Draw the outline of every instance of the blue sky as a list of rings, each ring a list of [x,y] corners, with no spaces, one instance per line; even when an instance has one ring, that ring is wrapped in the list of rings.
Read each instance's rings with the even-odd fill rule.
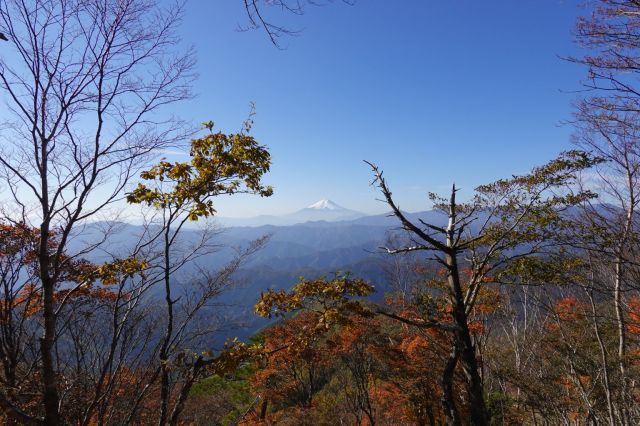
[[[580,52],[571,41],[576,16],[583,12],[574,1],[544,0],[437,1],[433,0],[359,0],[351,7],[337,0],[322,7],[308,7],[304,16],[292,16],[274,9],[268,14],[275,22],[292,29],[303,29],[298,36],[282,39],[283,51],[273,47],[264,31],[237,31],[248,22],[241,0],[189,0],[179,36],[197,51],[199,77],[194,88],[197,97],[174,108],[180,116],[195,123],[214,119],[219,129],[230,132],[240,129],[253,101],[258,109],[253,134],[273,155],[272,171],[264,180],[275,187],[275,195],[268,199],[239,195],[216,200],[220,216],[248,216],[289,213],[326,197],[350,209],[377,214],[387,210],[370,184],[372,174],[362,160],[375,162],[383,169],[397,201],[404,210],[415,211],[429,209],[428,191],[446,193],[454,181],[462,190],[462,197],[470,195],[474,186],[526,171],[553,158],[557,153],[570,147],[571,125],[560,125],[571,118],[572,106],[584,69],[559,58]],[[169,157],[184,162],[184,155]]]
[[[290,212],[325,197],[347,207],[373,213],[386,210],[369,184],[371,175],[362,159],[370,160],[382,167],[402,208],[413,211],[428,209],[427,191],[446,192],[454,180],[467,196],[479,184],[526,171],[570,147],[571,127],[560,123],[571,118],[572,106],[584,70],[559,58],[579,52],[571,40],[576,15],[583,12],[575,2],[554,0],[485,1],[361,0],[351,7],[338,2],[322,7],[309,7],[304,17],[273,14],[272,18],[292,29],[304,28],[299,36],[282,40],[287,49],[276,50],[262,31],[238,32],[237,27],[246,23],[240,0],[189,3],[183,29],[184,42],[193,43],[198,53],[199,78],[194,91],[199,95],[182,109],[183,116],[203,121],[212,118],[222,130],[236,130],[245,117],[251,100],[256,102],[257,114],[253,135],[272,150],[273,168],[267,179],[277,190],[271,199],[239,197],[219,201],[221,216],[247,216]]]

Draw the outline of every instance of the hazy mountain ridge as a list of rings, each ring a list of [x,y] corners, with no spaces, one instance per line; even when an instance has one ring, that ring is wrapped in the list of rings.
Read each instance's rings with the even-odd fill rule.
[[[261,293],[269,289],[289,289],[297,282],[299,277],[314,278],[321,276],[330,276],[335,272],[348,271],[373,283],[377,290],[373,298],[381,298],[389,289],[383,273],[384,255],[380,249],[391,233],[399,229],[399,220],[388,214],[366,216],[353,210],[345,209],[326,199],[293,214],[298,218],[304,217],[299,213],[309,211],[323,219],[289,225],[275,224],[265,224],[258,226],[224,226],[224,222],[216,218],[214,222],[219,228],[213,238],[214,243],[220,247],[218,251],[205,255],[176,275],[175,281],[181,292],[189,292],[189,281],[198,268],[216,270],[224,266],[233,256],[236,248],[245,247],[255,239],[268,235],[269,239],[263,248],[254,254],[237,274],[237,286],[220,295],[214,313],[235,318],[235,322],[244,329],[234,328],[231,334],[246,337],[267,323],[253,313],[253,306]],[[105,232],[108,236],[105,245],[107,249],[101,252],[93,251],[89,261],[100,262],[109,260],[111,255],[125,258],[144,232],[144,226],[127,223],[100,222],[87,225],[73,240],[74,251],[100,239]],[[446,216],[436,210],[404,214],[416,222],[418,218],[438,224],[446,223]],[[180,238],[187,246],[190,241],[198,241],[201,230],[194,228],[184,228]],[[225,333],[214,340],[218,343],[228,337]]]
[[[268,225],[288,226],[313,221],[335,221],[352,220],[366,215],[361,212],[345,208],[328,199],[323,199],[295,212],[279,216],[271,215],[261,215],[253,217],[244,218],[224,217],[218,217],[217,220],[222,226],[237,227],[243,227],[241,226],[254,227]]]
[[[258,226],[225,226],[217,217],[214,222],[220,226],[218,233],[213,237],[220,250],[205,256],[198,261],[201,267],[218,268],[231,258],[233,249],[244,246],[261,237],[268,235],[269,239],[264,248],[254,254],[247,264],[253,270],[266,267],[276,270],[291,272],[298,276],[296,271],[308,268],[316,269],[326,274],[338,270],[347,270],[350,264],[372,256],[380,256],[380,248],[388,237],[389,233],[400,229],[398,218],[387,214],[379,214],[332,221],[327,220],[311,221],[289,225],[266,224]],[[103,232],[108,232],[108,237],[105,243],[108,252],[117,256],[125,256],[145,230],[142,226],[133,224],[100,222],[88,225],[72,240],[72,247],[78,250],[85,245],[101,238]],[[351,214],[358,213],[353,210],[345,209],[328,200],[321,201],[298,211],[317,210],[323,215],[332,211]],[[419,218],[437,224],[445,224],[447,217],[440,212],[432,210],[414,213],[404,213],[409,219],[415,221]],[[183,229],[181,239],[186,242],[197,240],[201,231],[195,228]],[[90,260],[98,261],[110,257],[106,254],[96,255],[95,252]]]
[[[219,226],[218,232],[213,236],[214,243],[220,247],[218,251],[205,255],[176,275],[175,281],[181,292],[189,292],[189,281],[198,268],[216,270],[224,266],[233,256],[236,248],[245,247],[256,239],[268,235],[269,239],[263,248],[254,254],[236,275],[237,285],[219,296],[211,314],[232,318],[235,326],[216,336],[212,342],[219,344],[230,336],[248,337],[269,322],[254,315],[253,307],[261,293],[269,289],[290,289],[302,275],[307,278],[329,277],[336,272],[347,272],[370,281],[377,290],[372,299],[378,300],[391,290],[384,269],[385,262],[388,258],[381,249],[392,235],[402,235],[399,220],[390,214],[379,214],[334,221],[324,220],[287,225],[266,224],[259,226],[224,227],[215,219]],[[98,240],[104,230],[109,230],[106,244],[113,253],[126,256],[144,230],[143,226],[125,223],[116,224],[104,222],[87,225],[82,233],[75,237],[73,246],[79,249],[83,244]],[[444,227],[448,219],[441,211],[430,210],[412,213],[404,212],[405,216],[416,224],[420,220]],[[200,229],[185,228],[180,238],[186,243],[199,240]],[[108,260],[108,255],[97,255],[95,250],[89,260],[97,262]]]

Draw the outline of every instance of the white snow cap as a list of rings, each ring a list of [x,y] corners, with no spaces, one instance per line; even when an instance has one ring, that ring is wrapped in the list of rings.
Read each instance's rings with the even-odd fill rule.
[[[343,208],[332,201],[327,199],[323,199],[309,206],[306,208],[313,209],[337,210],[343,209]]]

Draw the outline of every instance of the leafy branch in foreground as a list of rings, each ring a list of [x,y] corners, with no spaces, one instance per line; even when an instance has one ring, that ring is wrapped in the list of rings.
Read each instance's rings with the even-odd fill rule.
[[[185,265],[187,260],[201,256],[211,249],[206,238],[188,255],[176,253],[178,249],[180,232],[188,221],[196,221],[216,214],[213,199],[221,195],[231,195],[241,193],[270,197],[274,189],[262,183],[262,177],[269,171],[271,160],[268,150],[247,133],[251,128],[253,110],[242,131],[234,134],[213,132],[213,122],[203,123],[209,133],[203,137],[191,140],[190,161],[172,163],[163,159],[160,163],[141,173],[141,178],[147,183],[141,183],[131,192],[127,194],[127,202],[134,204],[142,204],[153,208],[157,213],[159,228],[149,240],[159,242],[159,262],[156,282],[163,286],[166,311],[166,323],[159,350],[157,375],[160,379],[160,400],[159,423],[176,425],[191,387],[205,366],[220,364],[233,350],[226,350],[214,360],[206,361],[200,356],[193,363],[186,377],[180,385],[172,373],[171,360],[175,358],[184,360],[176,346],[184,339],[189,324],[198,312],[204,308],[210,299],[218,295],[231,281],[232,276],[244,261],[266,243],[267,238],[259,238],[242,251],[216,276],[204,273],[202,291],[188,307],[183,306],[183,318],[179,319],[176,304],[181,297],[175,298],[172,286],[176,273]],[[170,411],[172,389],[178,383],[180,387],[177,400]]]
[[[302,277],[289,293],[283,290],[275,291],[270,289],[262,294],[254,309],[258,315],[269,318],[276,316],[283,317],[288,313],[305,309],[319,313],[318,322],[318,327],[328,329],[333,323],[345,321],[349,314],[356,313],[364,315],[371,315],[370,311],[356,298],[368,296],[374,292],[374,287],[363,279],[351,278],[349,274],[339,274],[333,279],[320,278],[313,280],[307,280]]]
[[[139,183],[137,187],[127,195],[127,202],[137,204],[144,204],[159,209],[169,208],[186,213],[189,219],[193,221],[216,214],[212,198],[221,195],[230,195],[240,193],[250,193],[268,197],[273,194],[273,188],[260,183],[262,176],[269,171],[271,160],[268,150],[263,146],[259,145],[253,137],[242,132],[228,135],[221,132],[212,132],[213,123],[208,121],[205,125],[211,132],[204,137],[191,140],[190,162],[177,162],[173,163],[163,160],[148,170],[141,173],[141,178],[155,185]]]

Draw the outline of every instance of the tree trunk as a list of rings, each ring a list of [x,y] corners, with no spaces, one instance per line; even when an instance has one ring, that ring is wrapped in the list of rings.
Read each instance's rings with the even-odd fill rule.
[[[450,426],[460,426],[460,421],[457,409],[455,405],[455,400],[453,392],[453,381],[455,369],[459,356],[454,341],[454,346],[448,359],[443,374],[441,383],[443,392],[441,400],[445,416],[446,422]]]
[[[164,233],[164,275],[165,297],[167,312],[167,324],[159,357],[161,373],[161,404],[158,422],[159,426],[164,426],[167,420],[168,414],[168,409],[170,393],[169,363],[169,347],[173,330],[173,307],[174,301],[172,300],[170,283],[170,250],[171,246],[170,231],[171,217]]]
[[[42,141],[41,148],[41,167],[40,171],[41,197],[40,201],[43,221],[40,227],[40,239],[38,251],[39,270],[43,296],[43,316],[44,326],[43,335],[40,342],[42,360],[43,400],[45,412],[45,424],[53,426],[60,424],[59,413],[59,399],[56,380],[56,372],[53,357],[53,351],[55,343],[56,329],[56,320],[54,295],[55,289],[55,280],[53,276],[56,272],[51,270],[52,264],[50,257],[49,239],[51,220],[49,208],[47,154],[47,141]]]
[[[607,405],[607,409],[609,420],[609,425],[614,426],[615,424],[615,418],[609,374],[608,357],[606,348],[600,332],[596,307],[593,296],[593,289],[586,291],[590,301],[592,317],[592,321],[596,338],[600,352],[600,357],[601,357],[605,396]]]
[[[43,395],[45,410],[45,423],[52,426],[59,424],[59,411],[58,413],[59,400],[56,383],[56,375],[53,358],[53,349],[55,342],[55,334],[56,326],[54,304],[54,292],[52,280],[48,277],[42,277],[44,300],[44,334],[41,340],[43,379],[44,388]]]
[[[261,405],[259,416],[259,418],[261,421],[265,420],[267,412],[268,404],[268,400],[265,398],[263,398]]]
[[[449,296],[452,308],[452,319],[457,328],[454,332],[454,348],[452,355],[459,356],[466,380],[466,384],[470,405],[470,424],[477,426],[483,426],[487,424],[487,414],[484,400],[482,380],[479,373],[475,350],[468,327],[468,319],[462,289],[458,264],[455,238],[456,232],[456,188],[453,184],[449,208],[449,222],[446,230],[448,251],[445,259],[448,271]],[[454,363],[451,372],[444,371],[443,382],[446,378],[451,383],[446,386],[452,386]],[[449,412],[451,407],[445,406],[445,411]],[[447,368],[451,367],[448,362]]]
[[[456,255],[447,256],[447,264],[449,265],[450,271],[448,278],[449,285],[449,289],[452,294],[452,318],[457,327],[454,333],[454,345],[456,346],[460,361],[466,380],[466,384],[470,405],[470,424],[479,426],[487,424],[487,418],[483,392],[483,387],[481,377],[480,377],[475,348],[472,342],[468,326],[468,320],[467,316],[459,278],[459,272]]]
[[[169,424],[172,426],[178,426],[179,418],[181,414],[190,391],[194,383],[198,376],[203,365],[202,357],[199,357],[195,362],[192,369],[190,376],[187,378],[180,391],[178,399],[176,402],[169,420]]]

